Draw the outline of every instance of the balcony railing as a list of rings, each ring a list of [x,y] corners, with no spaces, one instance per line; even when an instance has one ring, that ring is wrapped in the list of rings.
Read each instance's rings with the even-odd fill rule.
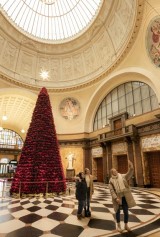
[[[135,136],[137,134],[137,130],[135,126],[133,125],[128,125],[130,126],[126,126],[119,129],[113,130],[110,131],[99,135],[99,140],[105,140],[105,141],[114,139],[118,137],[122,137],[131,135]]]

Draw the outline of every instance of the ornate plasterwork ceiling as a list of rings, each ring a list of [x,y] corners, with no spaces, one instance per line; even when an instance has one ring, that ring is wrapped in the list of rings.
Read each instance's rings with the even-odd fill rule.
[[[15,89],[15,91],[12,87],[12,90],[8,89],[9,90],[1,89],[0,92],[0,125],[4,128],[9,128],[14,130],[23,137],[21,130],[24,129],[25,133],[27,132],[29,124],[31,122],[32,114],[35,106],[36,98],[36,94],[33,98],[29,98],[29,96],[31,97],[30,93],[26,92],[23,89],[21,94],[20,92],[19,94],[19,90]],[[7,117],[7,120],[5,121],[2,120],[2,115],[4,115],[4,113]]]
[[[15,29],[6,19],[2,14],[0,20],[1,25],[0,36],[0,65],[1,79],[8,80],[17,84],[32,88],[39,88],[44,86],[51,90],[63,90],[80,87],[90,84],[102,79],[104,75],[108,73],[119,63],[134,41],[140,24],[144,1],[142,0],[117,0],[113,1],[104,1],[101,9],[96,19],[90,27],[84,34],[70,42],[59,44],[48,44],[37,41],[27,37]],[[43,81],[40,77],[39,73],[42,68],[46,68],[49,72],[49,81]]]

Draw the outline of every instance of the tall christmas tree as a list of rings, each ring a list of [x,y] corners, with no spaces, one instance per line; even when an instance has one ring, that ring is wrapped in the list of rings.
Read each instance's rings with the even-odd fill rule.
[[[33,114],[29,129],[28,130],[17,169],[14,177],[12,183],[10,191],[11,194],[15,193],[19,193],[19,187],[21,193],[28,194],[53,193],[60,193],[66,191],[66,186],[62,164],[60,155],[58,142],[56,133],[52,111],[48,93],[47,92],[46,88],[42,88],[39,94]]]

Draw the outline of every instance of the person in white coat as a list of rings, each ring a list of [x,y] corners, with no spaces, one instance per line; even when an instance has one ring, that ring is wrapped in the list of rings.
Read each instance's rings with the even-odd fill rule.
[[[94,192],[93,177],[90,173],[90,170],[87,168],[85,168],[85,178],[87,185],[86,201],[85,214],[86,217],[90,217],[91,216],[90,203],[92,196]]]
[[[109,181],[109,187],[112,198],[113,205],[116,215],[117,229],[121,234],[123,231],[123,229],[121,229],[120,220],[120,210],[123,209],[124,217],[124,229],[128,231],[132,231],[131,230],[128,225],[129,216],[128,212],[128,208],[133,207],[136,205],[135,201],[133,197],[128,183],[129,179],[133,176],[133,171],[134,171],[132,162],[128,160],[128,171],[126,174],[122,174],[118,173],[116,169],[114,168],[111,169],[111,177]]]

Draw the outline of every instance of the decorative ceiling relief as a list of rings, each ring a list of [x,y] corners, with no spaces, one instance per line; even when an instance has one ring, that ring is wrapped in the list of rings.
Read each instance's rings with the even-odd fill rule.
[[[60,103],[60,110],[61,116],[65,118],[66,119],[71,120],[77,117],[78,115],[79,117],[80,111],[80,106],[79,102],[75,99],[70,97],[66,98]]]
[[[148,28],[146,40],[147,48],[150,58],[154,64],[158,67],[160,67],[160,17],[157,17],[151,22]]]
[[[4,51],[3,52],[2,60],[2,64],[7,66],[10,70],[14,70],[14,67],[16,55],[18,50],[17,49],[14,45],[9,42],[6,42]]]

